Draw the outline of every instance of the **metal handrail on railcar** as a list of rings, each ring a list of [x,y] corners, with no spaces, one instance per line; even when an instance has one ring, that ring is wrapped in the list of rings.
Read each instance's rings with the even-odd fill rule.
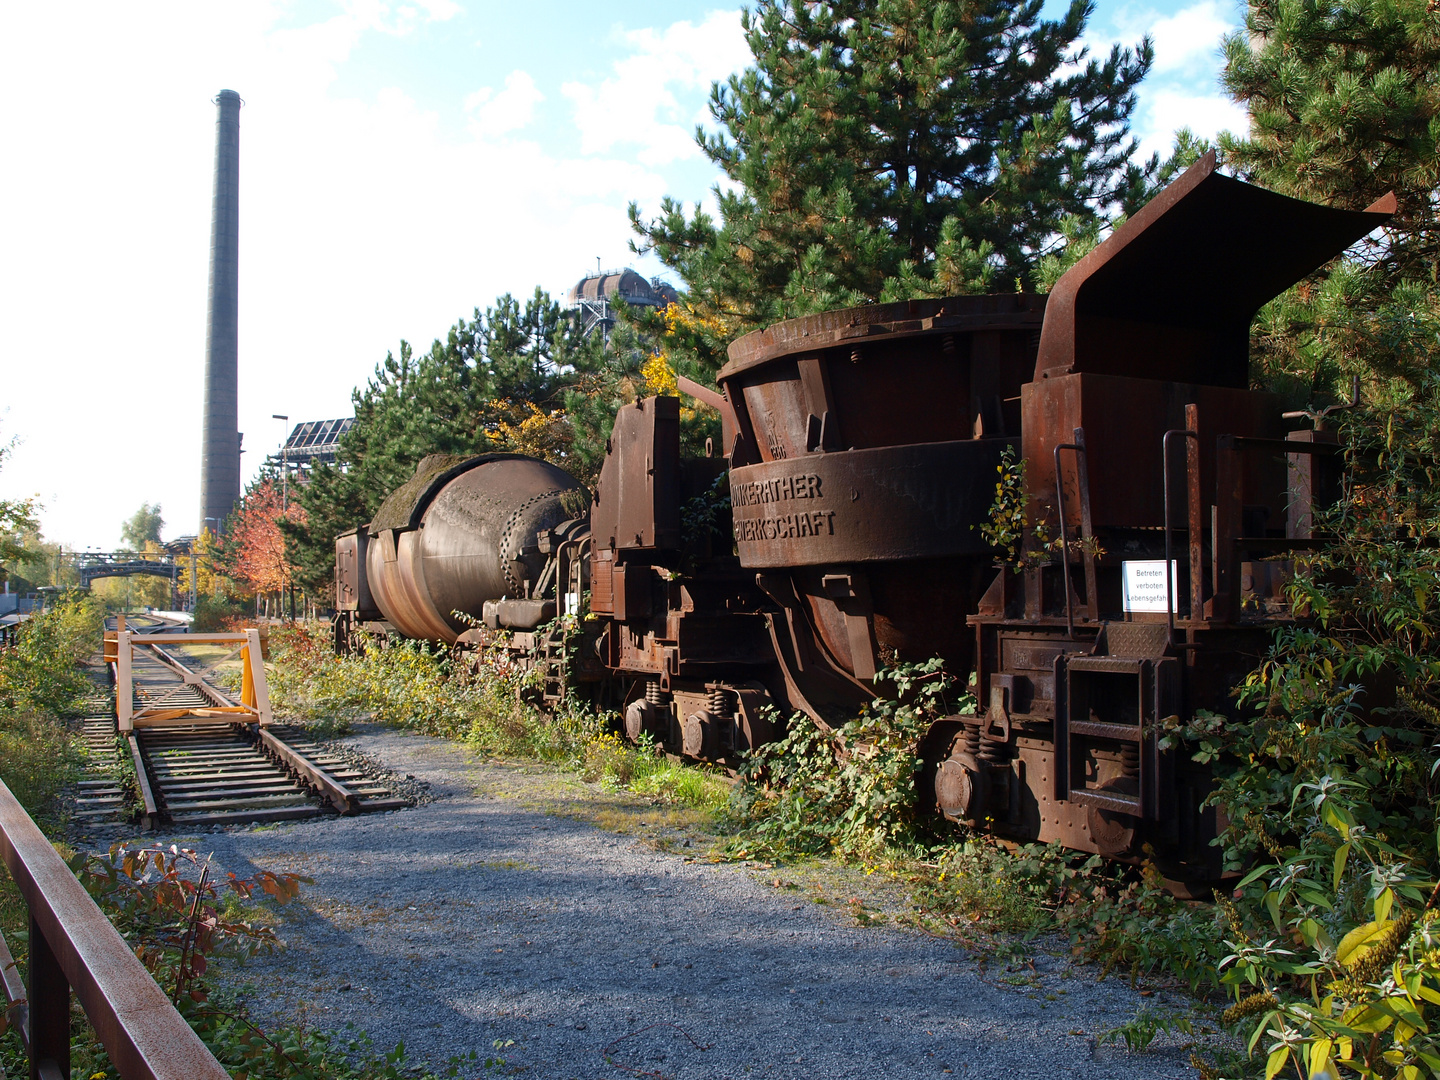
[[[228,1073],[198,1037],[63,861],[6,785],[0,780],[0,855],[24,898],[29,914],[28,991],[8,950],[0,936],[0,983],[4,987],[7,1015],[18,1030],[30,1060],[30,1080],[63,1080],[70,1075],[70,993],[72,988],[122,1080],[228,1080]]]

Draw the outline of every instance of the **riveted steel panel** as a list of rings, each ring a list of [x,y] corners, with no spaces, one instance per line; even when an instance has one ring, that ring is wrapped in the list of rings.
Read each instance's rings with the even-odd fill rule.
[[[731,496],[735,538],[743,567],[770,568],[873,562],[987,553],[988,547],[977,527],[988,520],[1001,453],[1009,441],[996,439],[910,445],[808,456],[799,459],[762,463],[731,470]]]

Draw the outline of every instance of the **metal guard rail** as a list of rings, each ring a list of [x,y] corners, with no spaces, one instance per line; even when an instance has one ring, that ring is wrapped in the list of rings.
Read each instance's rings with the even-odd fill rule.
[[[31,1080],[69,1080],[69,995],[72,987],[122,1080],[228,1080],[228,1073],[200,1040],[6,786],[0,780],[0,853],[29,910],[29,989],[28,996],[1,938],[0,964],[8,1014],[19,1029],[29,1058]]]

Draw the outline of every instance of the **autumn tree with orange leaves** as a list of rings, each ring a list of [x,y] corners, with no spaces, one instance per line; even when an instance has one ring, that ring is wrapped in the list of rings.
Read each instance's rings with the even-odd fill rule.
[[[275,477],[262,477],[248,489],[229,521],[219,562],[226,575],[257,596],[280,596],[293,582],[293,568],[287,560],[284,536],[280,525],[281,519],[300,524],[305,523],[305,511],[294,498],[290,499],[287,507],[282,508],[282,487]]]

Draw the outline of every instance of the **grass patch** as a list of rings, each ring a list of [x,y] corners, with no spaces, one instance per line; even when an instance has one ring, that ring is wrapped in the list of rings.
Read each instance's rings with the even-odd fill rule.
[[[524,762],[558,766],[604,788],[693,809],[701,818],[722,816],[731,801],[731,783],[712,769],[675,762],[652,745],[631,748],[615,735],[616,717],[599,713],[582,703],[570,702],[549,714],[534,705],[536,673],[520,671],[498,656],[467,658],[462,666],[445,650],[419,642],[376,643],[361,656],[335,658],[326,628],[298,624],[272,629],[269,682],[275,711],[289,720],[330,731],[357,721],[376,721],[424,734],[458,740],[487,760],[510,763]]]
[[[589,737],[584,744],[581,777],[587,781],[600,783],[611,790],[623,788],[637,795],[659,798],[715,814],[722,812],[731,803],[732,785],[727,778],[713,770],[680,763],[671,759],[646,736],[640,746],[631,746],[612,732],[602,732]]]

